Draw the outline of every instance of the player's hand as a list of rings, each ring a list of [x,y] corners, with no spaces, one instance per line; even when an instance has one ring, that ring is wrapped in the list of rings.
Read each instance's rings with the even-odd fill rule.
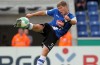
[[[28,18],[32,17],[32,15],[33,14],[29,13],[27,14],[26,15],[27,19]]]
[[[70,20],[69,16],[65,15],[64,18],[65,20],[70,21]]]
[[[63,22],[59,20],[57,20],[56,23],[59,27],[63,27],[64,26],[64,22]]]

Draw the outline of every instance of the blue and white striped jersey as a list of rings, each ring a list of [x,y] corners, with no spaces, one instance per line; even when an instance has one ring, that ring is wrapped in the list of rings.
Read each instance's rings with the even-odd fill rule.
[[[53,28],[53,29],[55,32],[57,37],[59,38],[65,34],[66,32],[67,34],[67,32],[70,28],[72,25],[73,24],[71,24],[64,19],[63,14],[62,16],[58,9],[50,9],[52,10],[48,10],[46,11],[47,15],[52,16],[54,19],[50,22],[49,23]],[[59,27],[56,23],[57,20],[60,20],[66,24],[62,27]],[[73,14],[69,13],[67,14],[71,20],[74,19],[76,20],[76,18]]]

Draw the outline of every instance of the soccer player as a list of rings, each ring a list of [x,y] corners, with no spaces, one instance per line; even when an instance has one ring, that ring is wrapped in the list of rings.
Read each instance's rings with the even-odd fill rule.
[[[42,24],[34,24],[30,23],[28,27],[28,29],[38,32],[42,32],[41,33],[45,38],[42,44],[43,44],[43,47],[42,52],[40,57],[37,61],[37,65],[43,65],[44,61],[45,63],[46,57],[55,44],[58,39],[66,33],[67,33],[67,32],[70,28],[71,26],[76,24],[77,22],[76,17],[72,14],[69,12],[68,6],[66,2],[65,1],[61,1],[57,4],[57,8],[51,9],[52,10],[43,11],[39,11],[34,13],[30,13],[25,16],[28,18],[33,17],[33,16],[48,15],[53,17],[54,18],[51,22]]]

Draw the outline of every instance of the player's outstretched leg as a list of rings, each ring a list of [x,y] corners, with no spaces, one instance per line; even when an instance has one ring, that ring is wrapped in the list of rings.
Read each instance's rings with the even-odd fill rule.
[[[34,24],[30,23],[29,25],[29,29],[34,31],[37,32],[42,32],[44,27],[43,25],[39,24]]]
[[[28,18],[24,17],[20,17],[22,18],[17,19],[17,21],[15,25],[15,27],[27,28],[36,32],[42,32],[44,28],[45,27],[47,27],[41,24],[33,24],[29,22]],[[48,52],[49,54],[49,50],[44,44],[41,55],[37,61],[37,64],[35,65],[43,65],[46,59]]]
[[[41,55],[37,61],[37,64],[35,65],[43,65],[49,52],[49,50],[44,44]]]

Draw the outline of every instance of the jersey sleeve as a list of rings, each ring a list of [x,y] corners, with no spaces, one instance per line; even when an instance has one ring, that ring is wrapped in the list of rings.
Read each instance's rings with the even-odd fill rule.
[[[76,17],[74,17],[70,20],[76,20],[77,21]]]
[[[54,16],[54,14],[56,10],[57,9],[50,9],[52,10],[48,10],[47,9],[46,14],[50,16]]]
[[[70,14],[68,15],[71,20],[76,20],[77,21],[76,17],[72,14]]]

